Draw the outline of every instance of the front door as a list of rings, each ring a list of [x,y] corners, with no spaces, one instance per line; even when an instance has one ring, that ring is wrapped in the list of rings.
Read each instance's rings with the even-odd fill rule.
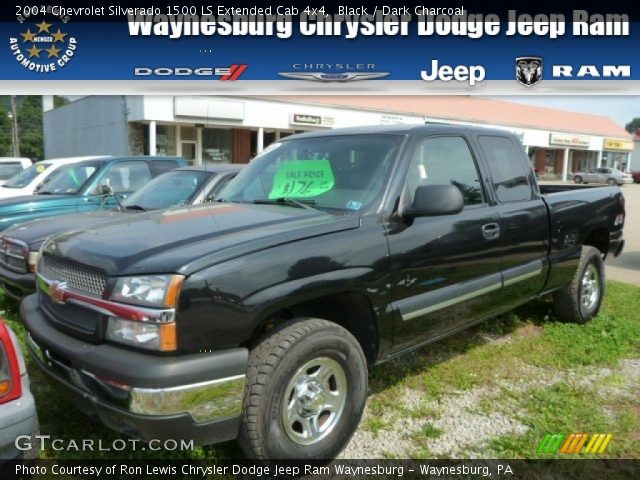
[[[489,204],[476,163],[466,138],[462,136],[436,136],[423,139],[416,148],[403,193],[403,202],[411,203],[417,186],[428,184],[448,184],[458,187],[463,195],[465,208],[456,215],[416,218],[411,225],[400,225],[389,230],[390,261],[392,280],[391,307],[395,312],[394,351],[399,351],[450,332],[489,315],[497,308],[499,292],[501,288],[499,219],[496,207]]]
[[[192,141],[182,141],[181,144],[182,158],[188,161],[189,165],[194,165],[196,161],[196,142]]]

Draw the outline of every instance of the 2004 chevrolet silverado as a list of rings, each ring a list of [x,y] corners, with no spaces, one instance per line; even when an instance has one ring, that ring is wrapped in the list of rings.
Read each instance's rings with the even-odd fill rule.
[[[549,194],[538,186],[531,164],[517,138],[502,131],[451,126],[394,126],[342,129],[291,136],[270,146],[219,194],[222,202],[140,215],[77,232],[58,234],[43,245],[37,270],[38,292],[22,301],[21,316],[30,334],[30,348],[40,367],[82,410],[101,419],[107,426],[140,438],[189,438],[204,444],[237,438],[247,455],[258,458],[332,458],[342,450],[358,426],[367,395],[367,371],[372,365],[434,341],[544,295],[553,295],[558,319],[584,324],[598,313],[604,293],[603,257],[623,250],[624,199],[618,187],[552,187]]]

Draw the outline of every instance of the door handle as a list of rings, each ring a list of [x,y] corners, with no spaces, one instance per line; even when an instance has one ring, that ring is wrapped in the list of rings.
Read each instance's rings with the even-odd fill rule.
[[[500,227],[498,223],[490,223],[482,226],[482,234],[485,239],[490,240],[496,239],[500,237],[501,231]]]

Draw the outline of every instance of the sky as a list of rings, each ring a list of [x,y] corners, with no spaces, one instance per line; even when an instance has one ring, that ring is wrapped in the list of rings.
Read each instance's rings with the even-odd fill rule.
[[[635,117],[640,117],[640,96],[500,96],[491,98],[513,102],[526,104],[543,107],[555,108],[584,113],[607,116],[623,127]]]

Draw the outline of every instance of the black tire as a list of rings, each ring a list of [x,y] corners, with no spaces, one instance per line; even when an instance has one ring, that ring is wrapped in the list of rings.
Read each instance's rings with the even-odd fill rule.
[[[582,324],[586,323],[596,316],[601,306],[604,295],[604,265],[601,252],[593,246],[583,246],[579,266],[570,284],[558,291],[554,295],[554,304],[556,315],[561,321]],[[593,286],[597,285],[597,291]]]
[[[578,184],[582,183],[582,177],[580,176],[575,176],[574,179],[574,183]]]
[[[293,459],[298,460],[335,458],[347,444],[359,424],[366,400],[368,375],[366,359],[358,342],[347,330],[334,323],[319,319],[302,318],[288,322],[264,338],[250,353],[242,421],[238,439],[239,444],[247,456],[260,459]],[[300,444],[307,433],[312,439],[310,419],[301,415],[314,416],[325,431],[312,444]],[[321,382],[313,377],[313,368],[302,370],[317,361],[323,365],[316,372],[332,372],[332,368],[336,371],[335,375]],[[335,415],[329,411],[320,411],[330,394],[333,399],[344,396],[344,400],[330,400],[343,405]],[[307,382],[324,384],[317,406],[312,404],[317,399],[299,393],[304,387],[304,392],[317,392]],[[319,411],[317,415],[306,409],[306,404]],[[291,422],[290,415],[297,415],[302,421]],[[285,396],[289,397],[286,404],[295,408],[285,408]],[[301,383],[292,384],[295,379],[300,379]],[[340,385],[347,386],[340,392]]]
[[[611,186],[615,186],[617,185],[617,181],[615,179],[611,178],[607,180],[607,185]]]

